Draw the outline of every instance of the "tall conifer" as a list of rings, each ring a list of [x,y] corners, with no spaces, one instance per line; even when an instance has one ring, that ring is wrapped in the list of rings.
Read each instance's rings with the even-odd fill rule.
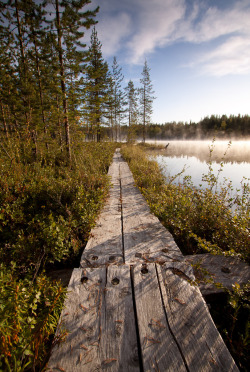
[[[142,73],[142,77],[139,82],[143,85],[140,89],[140,112],[142,120],[143,130],[143,142],[145,142],[146,132],[146,127],[149,123],[150,125],[151,115],[153,111],[152,107],[153,101],[156,98],[152,95],[154,94],[153,87],[150,77],[150,67],[149,69],[146,59],[145,61]]]
[[[133,139],[135,126],[138,124],[138,90],[134,87],[134,83],[131,79],[128,83],[127,87],[125,88],[126,94],[127,104],[128,122],[129,126],[128,131],[128,142],[132,141]]]
[[[86,5],[92,2],[89,0],[63,0],[59,2],[59,0],[55,0],[56,17],[54,23],[57,33],[57,47],[60,71],[61,89],[64,117],[64,122],[66,145],[69,161],[71,160],[71,152],[70,129],[69,117],[68,110],[67,77],[74,73],[74,78],[76,79],[81,71],[82,68],[80,63],[84,58],[85,52],[81,50],[86,45],[81,43],[81,38],[85,35],[81,28],[90,28],[91,25],[95,24],[94,18],[99,8],[97,8],[93,11],[82,12],[82,8]]]
[[[90,45],[88,53],[87,63],[86,68],[86,76],[85,87],[86,95],[87,113],[89,128],[89,136],[92,140],[96,137],[97,141],[99,142],[101,138],[101,125],[103,121],[105,110],[105,104],[108,99],[108,66],[107,62],[103,58],[101,49],[102,45],[98,38],[96,29],[94,28],[92,32]]]
[[[112,77],[114,86],[113,90],[114,110],[114,115],[115,137],[117,142],[119,135],[120,131],[121,119],[125,112],[125,96],[124,92],[121,87],[124,77],[121,71],[122,70],[119,66],[116,57],[114,57],[112,67]]]

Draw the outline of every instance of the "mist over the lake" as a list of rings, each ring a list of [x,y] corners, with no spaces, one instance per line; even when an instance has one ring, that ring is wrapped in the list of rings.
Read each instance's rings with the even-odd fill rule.
[[[147,141],[147,143],[162,145],[159,150],[152,151],[152,155],[156,155],[156,159],[161,167],[163,172],[169,181],[176,183],[180,183],[184,182],[186,176],[190,176],[194,186],[203,188],[208,186],[206,182],[203,182],[203,176],[209,173],[209,166],[211,166],[213,172],[218,181],[218,188],[226,184],[232,186],[232,193],[240,192],[244,183],[250,185],[250,141],[190,141],[185,141],[181,140],[177,141],[165,141]]]

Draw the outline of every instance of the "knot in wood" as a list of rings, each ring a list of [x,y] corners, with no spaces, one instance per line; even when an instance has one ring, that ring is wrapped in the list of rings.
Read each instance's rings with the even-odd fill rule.
[[[87,283],[88,279],[88,277],[87,276],[83,276],[81,279],[81,283]]]
[[[118,285],[120,281],[117,277],[116,277],[112,279],[111,282],[113,285]]]

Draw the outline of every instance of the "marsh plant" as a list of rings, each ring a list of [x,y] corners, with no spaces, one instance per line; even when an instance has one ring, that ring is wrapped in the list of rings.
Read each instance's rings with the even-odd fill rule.
[[[83,143],[72,155],[72,161],[70,165],[62,153],[53,151],[35,160],[22,155],[21,149],[16,144],[14,157],[10,150],[0,152],[0,257],[1,264],[0,271],[0,370],[7,371],[17,371],[42,370],[48,357],[49,347],[57,326],[64,299],[65,291],[60,283],[51,281],[46,275],[46,271],[49,267],[66,265],[71,267],[85,246],[88,236],[107,195],[109,187],[108,168],[111,162],[116,145],[108,143]]]
[[[190,254],[206,252],[237,256],[245,261],[249,261],[249,249],[250,237],[249,230],[250,226],[249,221],[249,214],[250,210],[249,199],[249,186],[247,182],[242,181],[242,189],[234,195],[230,181],[225,181],[224,185],[218,187],[218,174],[214,176],[211,161],[208,163],[209,169],[208,174],[203,176],[203,180],[207,183],[207,188],[198,188],[194,186],[189,176],[184,177],[183,183],[175,184],[173,182],[177,177],[172,177],[168,179],[164,176],[157,162],[148,158],[143,150],[144,146],[124,146],[122,150],[123,155],[128,162],[133,173],[137,185],[145,197],[150,206],[151,210],[172,233],[177,243],[182,250],[184,254]],[[223,161],[220,167],[223,168]]]
[[[176,184],[172,183],[177,177],[166,179],[157,162],[149,158],[145,151],[150,145],[130,146],[126,145],[122,147],[122,154],[129,165],[134,177],[136,184],[144,196],[152,211],[172,234],[183,254],[207,253],[237,257],[249,263],[250,259],[250,223],[249,214],[250,210],[249,203],[249,185],[246,180],[242,179],[242,190],[233,190],[231,182],[225,179],[223,186],[218,184],[219,176],[223,168],[223,159],[222,159],[218,173],[214,174],[212,167],[213,142],[210,148],[210,158],[208,162],[208,174],[203,176],[203,180],[208,185],[204,188],[198,188],[194,186],[189,176],[184,177],[183,183]],[[241,289],[238,283],[228,295],[226,325],[223,321],[223,334],[232,354],[241,368],[246,371],[249,340],[249,286]]]

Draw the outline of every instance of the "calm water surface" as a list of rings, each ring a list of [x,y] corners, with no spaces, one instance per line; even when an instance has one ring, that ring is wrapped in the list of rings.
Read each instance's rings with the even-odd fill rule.
[[[159,144],[165,146],[169,144],[166,148],[157,152],[156,159],[163,169],[166,177],[172,177],[186,169],[183,173],[175,179],[174,183],[182,182],[185,176],[191,176],[192,181],[195,186],[206,187],[206,183],[202,182],[202,176],[208,173],[209,168],[207,163],[211,161],[214,175],[217,176],[218,172],[221,168],[220,164],[223,159],[223,165],[222,172],[219,172],[218,181],[222,184],[225,180],[232,181],[232,185],[235,190],[241,188],[241,183],[244,177],[248,179],[242,182],[250,184],[250,141],[234,141],[229,145],[228,141],[215,141],[213,144],[212,141],[147,141],[147,142]]]

